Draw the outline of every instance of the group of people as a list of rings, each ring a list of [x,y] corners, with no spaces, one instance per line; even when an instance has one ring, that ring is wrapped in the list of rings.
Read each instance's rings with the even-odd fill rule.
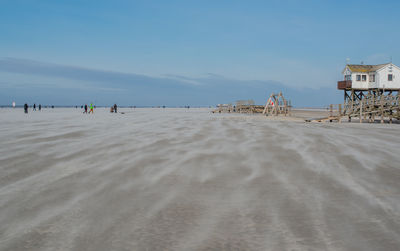
[[[86,103],[85,105],[80,108],[83,108],[84,109],[83,113],[89,114],[92,113],[93,115],[94,111],[95,105],[94,107],[92,103],[91,103],[89,107]],[[115,105],[111,106],[110,111],[112,113],[117,113],[117,108],[118,110],[117,104],[113,104]],[[88,108],[90,109],[88,112]]]
[[[24,106],[24,113],[28,113],[28,109],[29,107],[27,103],[25,103]],[[33,111],[36,111],[36,104],[33,104]],[[38,106],[38,109],[40,112],[42,107],[40,103]]]
[[[94,114],[94,109],[95,107],[92,102],[89,106],[86,104],[80,108],[84,109],[83,113],[90,114],[90,113]],[[113,104],[115,105],[111,106],[110,112],[113,113],[117,113],[117,104]],[[24,113],[28,113],[28,110],[29,106],[26,102],[24,105]],[[37,104],[33,104],[32,108],[34,108],[31,110],[36,111],[37,106],[35,105]],[[40,103],[38,106],[38,110],[41,111],[42,107]],[[54,108],[54,106],[51,107]],[[13,107],[15,107],[14,105]]]
[[[110,111],[112,113],[117,113],[117,106],[115,103],[114,106],[111,106]]]
[[[89,107],[90,109],[88,113],[88,106],[86,103],[83,108],[84,108],[84,109],[83,113],[87,113],[86,114],[90,113],[94,114],[94,107],[92,103],[91,103]]]
[[[91,103],[89,106],[86,104],[83,106],[80,107],[84,109],[83,113],[89,114],[92,113],[93,115],[95,106]],[[118,110],[117,104],[113,104],[115,105],[111,106],[110,111],[112,113],[117,113],[117,108]],[[89,112],[88,110],[89,108]]]

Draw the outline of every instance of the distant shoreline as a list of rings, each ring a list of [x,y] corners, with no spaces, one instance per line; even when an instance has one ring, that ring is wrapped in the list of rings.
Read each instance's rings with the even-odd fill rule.
[[[166,107],[160,106],[117,106],[120,108],[171,108],[180,108],[184,109],[193,108],[216,108],[216,106],[164,106]],[[325,111],[329,108],[327,107],[294,107],[291,109],[306,111]],[[54,105],[54,108],[81,108],[81,105],[76,107],[77,106],[65,105]],[[10,105],[0,105],[0,108],[23,108],[23,105],[15,105],[17,106],[13,107]],[[42,105],[42,109],[45,108],[52,108],[53,105]],[[107,106],[96,106],[96,108],[107,108],[111,107],[111,105]],[[28,104],[30,108],[32,105]]]

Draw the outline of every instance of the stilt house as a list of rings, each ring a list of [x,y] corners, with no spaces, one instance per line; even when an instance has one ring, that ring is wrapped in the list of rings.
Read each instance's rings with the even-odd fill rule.
[[[344,76],[344,80],[338,82],[338,89],[343,90],[348,90],[352,89],[357,90],[368,90],[372,89],[391,90],[400,90],[400,68],[392,63],[386,63],[388,64],[372,65],[360,65],[348,64],[345,68],[342,73]]]

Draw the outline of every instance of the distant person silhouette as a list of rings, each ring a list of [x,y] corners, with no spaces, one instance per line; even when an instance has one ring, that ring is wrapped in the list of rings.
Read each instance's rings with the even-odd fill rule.
[[[84,113],[86,113],[87,115],[88,111],[88,107],[86,103],[84,106]]]
[[[117,106],[118,105],[114,104],[114,113],[117,113]]]
[[[26,102],[24,105],[24,113],[26,113],[27,115],[28,111],[28,105]]]
[[[89,108],[90,108],[89,114],[90,113],[94,114],[94,109],[93,111],[94,107],[92,103],[91,103]]]
[[[41,105],[40,103],[38,107],[39,111],[41,111]]]
[[[33,111],[36,111],[36,104],[34,104],[33,107]]]

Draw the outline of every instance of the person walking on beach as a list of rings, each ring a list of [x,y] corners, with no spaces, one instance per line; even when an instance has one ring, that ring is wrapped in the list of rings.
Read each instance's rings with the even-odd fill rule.
[[[88,111],[88,107],[86,103],[84,106],[84,113],[86,113],[87,115]]]
[[[33,111],[36,111],[36,104],[34,103],[33,107]]]
[[[94,114],[93,106],[92,102],[90,105],[90,109],[89,114],[91,113]]]
[[[26,102],[24,105],[24,113],[26,113],[27,115],[28,111],[28,105]]]
[[[40,103],[38,107],[39,111],[41,111],[41,105]]]
[[[118,105],[114,104],[114,113],[117,113],[117,106]]]

